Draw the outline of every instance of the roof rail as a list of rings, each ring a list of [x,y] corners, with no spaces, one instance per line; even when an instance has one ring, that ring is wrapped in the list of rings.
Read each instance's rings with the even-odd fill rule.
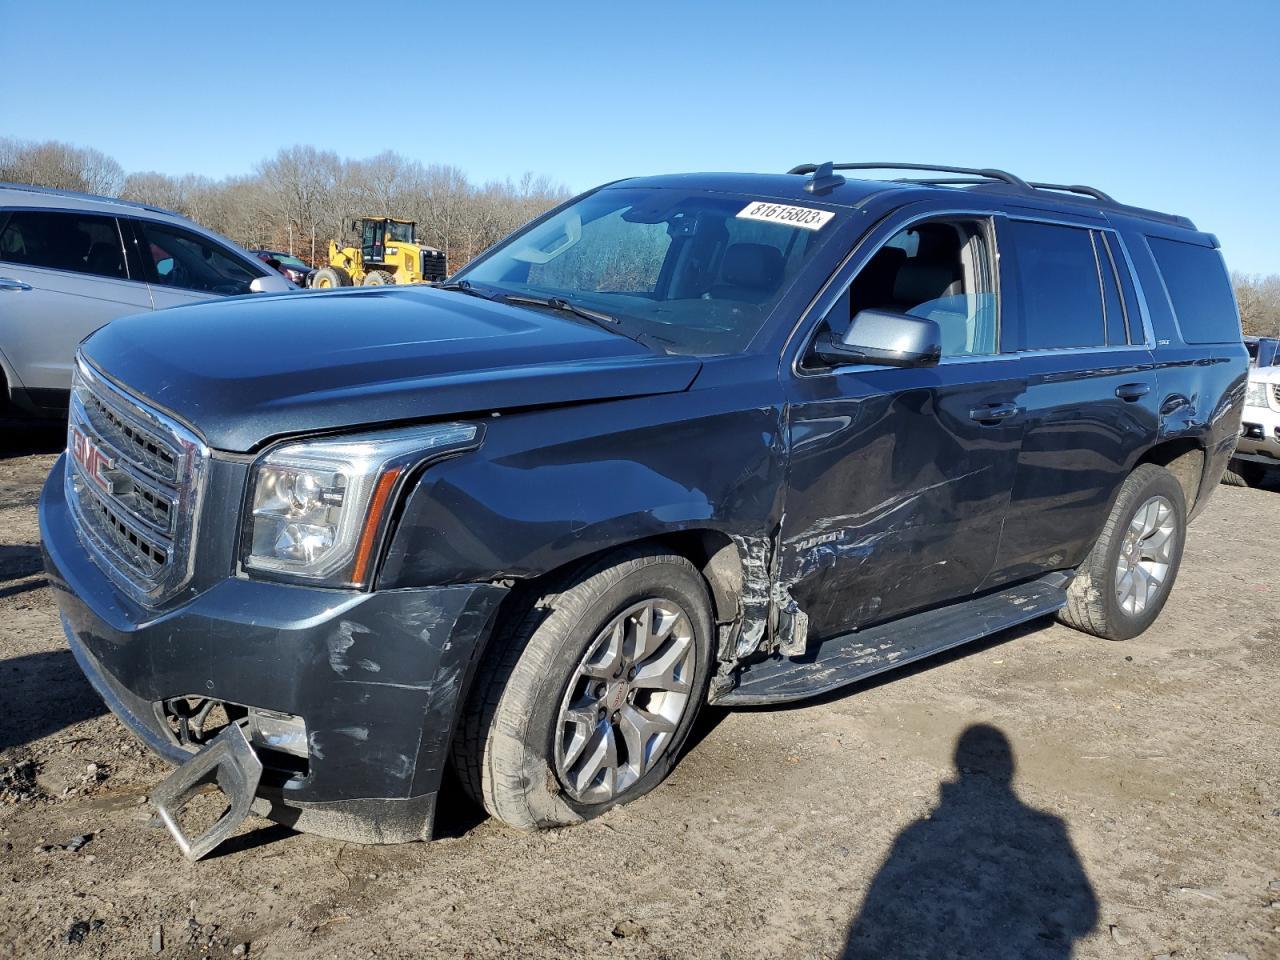
[[[1006,171],[993,168],[973,168],[939,165],[908,163],[881,163],[861,162],[859,163],[834,163],[830,165],[833,170],[871,170],[880,169],[928,171],[961,174],[1004,182],[1012,186],[1027,189],[1032,189],[1027,182]],[[819,166],[812,164],[803,164],[790,169],[789,174],[811,174],[817,170]]]
[[[1081,202],[1086,198],[1102,206],[1124,213],[1194,230],[1195,226],[1189,218],[1130,206],[1119,202],[1103,191],[1093,187],[1077,184],[1070,185],[1027,181],[1009,172],[995,168],[975,168],[913,163],[847,163],[801,164],[789,170],[789,174],[814,175],[813,193],[818,189],[817,180],[833,177],[834,171],[845,170],[900,170],[944,173],[961,175],[954,177],[907,177],[895,178],[894,182],[936,186],[966,185],[1028,194],[1053,193],[1074,195],[1063,199]]]
[[[71,190],[20,183],[0,181],[0,189],[10,189],[52,196],[58,196],[119,205],[189,220],[184,214],[154,205],[141,202]]]

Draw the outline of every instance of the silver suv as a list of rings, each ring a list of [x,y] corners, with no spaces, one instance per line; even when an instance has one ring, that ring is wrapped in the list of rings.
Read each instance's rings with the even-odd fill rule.
[[[296,289],[292,283],[227,240],[170,211],[116,199],[16,184],[0,184],[0,402],[6,393],[14,405],[32,414],[55,414],[66,409],[76,345],[85,337],[116,317],[224,296]]]

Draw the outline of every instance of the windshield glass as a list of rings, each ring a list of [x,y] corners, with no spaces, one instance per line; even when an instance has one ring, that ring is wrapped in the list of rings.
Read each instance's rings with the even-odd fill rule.
[[[413,224],[393,221],[388,221],[386,239],[390,241],[409,243],[413,243]]]
[[[836,214],[823,210],[765,202],[750,197],[663,189],[622,187],[599,190],[547,220],[516,235],[457,276],[502,294],[557,298],[615,317],[622,332],[653,342],[671,352],[703,355],[740,351],[751,340],[802,267],[833,231]]]
[[[309,269],[305,262],[297,257],[286,254],[271,254],[282,266],[286,266],[298,269]]]

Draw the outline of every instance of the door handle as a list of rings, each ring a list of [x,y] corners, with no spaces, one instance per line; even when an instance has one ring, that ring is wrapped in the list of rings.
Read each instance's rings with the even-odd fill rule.
[[[1124,384],[1116,388],[1115,395],[1119,398],[1127,402],[1133,402],[1149,394],[1151,389],[1148,383],[1130,383]]]
[[[0,290],[17,292],[20,291],[28,291],[32,289],[31,285],[22,281],[9,278],[0,277]]]
[[[979,406],[971,409],[969,413],[970,419],[985,424],[994,424],[1014,417],[1022,412],[1022,408],[1013,403],[1007,402]]]

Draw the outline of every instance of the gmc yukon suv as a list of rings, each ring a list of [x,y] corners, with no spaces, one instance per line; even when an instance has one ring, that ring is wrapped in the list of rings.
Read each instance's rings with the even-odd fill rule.
[[[572,824],[642,796],[668,776],[702,704],[774,704],[813,696],[1030,619],[1051,616],[1110,641],[1134,637],[1156,620],[1177,576],[1187,526],[1216,487],[1237,443],[1248,361],[1218,242],[1183,218],[1125,206],[1093,188],[1029,183],[1004,171],[888,165],[886,181],[843,176],[872,164],[822,164],[779,175],[698,174],[625,180],[585,193],[541,217],[436,287],[362,289],[229,300],[118,320],[85,340],[78,358],[67,444],[42,493],[40,529],[69,644],[83,670],[124,725],[178,768],[151,797],[188,857],[202,856],[251,809],[315,833],[373,843],[428,838],[446,765],[491,815],[522,829]],[[229,813],[201,837],[186,826],[187,797],[214,779],[229,798]]]

